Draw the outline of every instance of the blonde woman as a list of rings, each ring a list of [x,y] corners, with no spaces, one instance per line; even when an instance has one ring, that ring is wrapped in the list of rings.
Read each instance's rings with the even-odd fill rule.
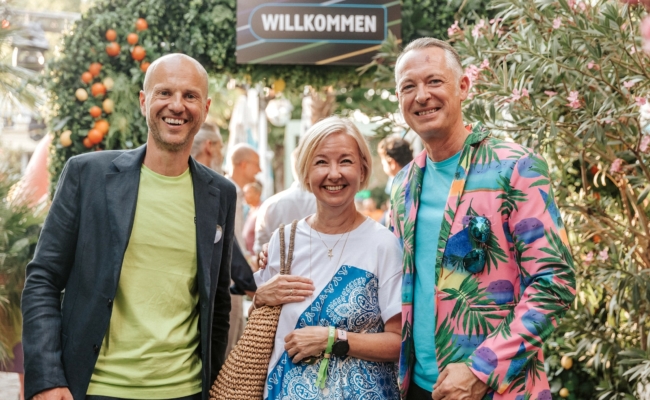
[[[337,117],[329,117],[311,127],[299,147],[297,165],[299,178],[304,187],[313,192],[317,200],[317,213],[298,222],[291,275],[279,275],[280,261],[278,231],[274,233],[269,245],[268,266],[254,275],[259,288],[254,299],[254,307],[283,304],[265,389],[264,399],[399,399],[396,375],[401,341],[401,250],[396,238],[384,227],[356,211],[353,196],[367,185],[371,172],[370,151],[363,137],[351,122]],[[289,225],[284,236],[289,237]]]

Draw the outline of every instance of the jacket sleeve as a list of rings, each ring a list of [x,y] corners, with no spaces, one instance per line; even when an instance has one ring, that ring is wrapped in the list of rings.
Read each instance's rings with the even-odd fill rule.
[[[54,198],[36,247],[34,258],[26,267],[26,279],[22,299],[23,327],[23,344],[25,360],[25,397],[30,398],[40,392],[51,388],[68,386],[62,362],[62,352],[66,337],[62,336],[61,298],[74,262],[78,234],[80,177],[76,161],[73,157],[66,163],[59,180]]]
[[[225,360],[228,341],[229,321],[229,317],[231,306],[230,290],[231,278],[231,262],[233,250],[235,214],[235,208],[236,198],[233,187],[222,200],[227,204],[227,214],[223,239],[224,241],[214,306],[212,326],[212,335],[211,340],[212,344],[211,355],[211,383],[216,378]]]
[[[520,297],[513,310],[470,357],[468,363],[475,375],[500,394],[510,387],[524,385],[526,373],[533,381],[544,368],[540,358],[542,345],[559,323],[560,319],[570,307],[575,297],[575,279],[574,268],[565,229],[553,197],[547,163],[541,156],[531,153],[519,159],[515,165],[510,181],[503,184],[506,189],[500,198],[514,206],[504,208],[502,213],[506,237],[510,236],[510,261],[515,263],[513,270],[518,271],[521,288]],[[488,362],[494,369],[485,367]],[[493,371],[488,375],[482,371]]]

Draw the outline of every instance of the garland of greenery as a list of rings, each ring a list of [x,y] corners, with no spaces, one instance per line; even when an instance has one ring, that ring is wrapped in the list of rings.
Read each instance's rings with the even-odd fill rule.
[[[225,73],[244,78],[252,82],[272,82],[283,78],[288,88],[300,88],[307,83],[316,87],[328,85],[351,88],[358,87],[370,78],[362,77],[354,66],[237,65],[235,61],[236,33],[236,0],[194,0],[186,2],[174,2],[158,0],[106,0],[99,3],[88,11],[64,39],[62,56],[49,65],[47,84],[51,101],[51,130],[55,136],[50,166],[53,182],[56,182],[66,160],[75,155],[90,151],[109,149],[135,148],[145,142],[147,130],[145,121],[140,114],[137,94],[140,89],[148,63],[165,54],[172,52],[182,52],[199,60],[211,74]],[[430,35],[446,38],[446,28],[453,23],[458,5],[448,4],[446,0],[405,0],[402,5],[404,41],[409,41],[419,36]],[[464,6],[464,11],[471,11],[475,6]],[[485,4],[485,0],[471,0],[478,4]]]

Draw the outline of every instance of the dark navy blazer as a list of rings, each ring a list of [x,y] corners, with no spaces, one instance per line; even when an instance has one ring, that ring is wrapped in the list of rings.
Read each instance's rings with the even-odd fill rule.
[[[146,145],[134,150],[93,152],[73,157],[66,163],[32,261],[28,264],[22,302],[24,324],[23,339],[25,358],[25,397],[29,398],[46,389],[67,386],[75,399],[84,399],[103,339],[108,327],[123,260],[132,229],[140,179],[140,172],[146,150]],[[203,366],[203,398],[208,399],[208,390],[225,360],[230,313],[230,263],[232,250],[236,195],[234,185],[221,176],[190,158],[189,162],[194,190],[198,280],[200,349]],[[217,226],[222,227],[222,238],[215,243]]]

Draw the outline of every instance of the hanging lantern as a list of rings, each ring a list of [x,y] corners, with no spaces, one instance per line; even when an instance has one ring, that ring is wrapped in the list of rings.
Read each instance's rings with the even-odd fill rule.
[[[44,53],[49,49],[49,45],[45,36],[42,28],[39,23],[27,23],[12,37],[12,44],[14,48],[12,56],[12,65],[32,70],[38,72],[43,71],[45,62]]]

